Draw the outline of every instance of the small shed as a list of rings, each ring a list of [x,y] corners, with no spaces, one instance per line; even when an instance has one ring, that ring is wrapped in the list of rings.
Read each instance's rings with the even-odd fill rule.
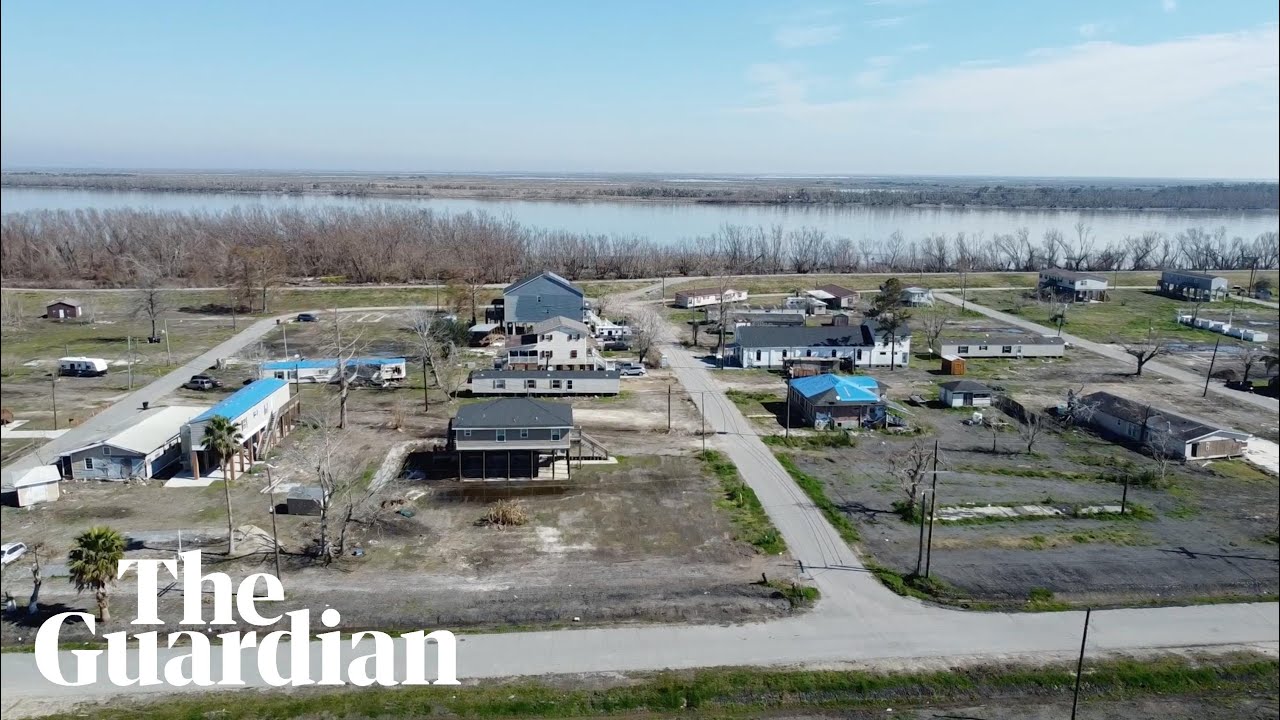
[[[59,498],[61,476],[55,465],[43,465],[21,471],[5,471],[3,483],[6,492],[12,490],[15,494],[15,504],[19,507],[25,507],[43,502],[54,502]]]
[[[993,403],[993,390],[983,384],[969,380],[961,380],[940,384],[939,389],[939,399],[942,404],[948,407],[990,407]]]
[[[299,486],[290,490],[286,498],[287,514],[292,515],[315,516],[321,515],[325,499],[325,494],[323,488],[312,486]]]
[[[80,318],[82,314],[82,305],[80,301],[68,298],[59,298],[48,304],[46,308],[46,318],[56,320]]]
[[[958,355],[947,354],[942,356],[942,364],[941,368],[942,374],[947,375],[958,376],[966,374],[966,360]]]

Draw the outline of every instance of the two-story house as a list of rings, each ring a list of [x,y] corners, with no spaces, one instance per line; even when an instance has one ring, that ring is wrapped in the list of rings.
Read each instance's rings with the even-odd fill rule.
[[[1076,302],[1100,301],[1106,299],[1109,281],[1103,276],[1090,273],[1072,271],[1059,268],[1051,268],[1040,271],[1038,287],[1042,292],[1047,291],[1059,298]]]
[[[545,271],[519,280],[504,289],[502,304],[502,323],[507,335],[525,333],[531,325],[557,317],[564,317],[581,322],[586,318],[587,304],[583,291],[564,278],[552,272]]]
[[[544,457],[549,456],[549,465],[553,474],[557,458],[568,460],[573,430],[573,408],[570,404],[525,398],[506,398],[461,406],[450,423],[448,431],[449,449],[456,453],[459,479],[519,478],[538,479]]]
[[[585,323],[566,317],[555,317],[528,326],[527,331],[519,336],[515,344],[509,344],[504,350],[499,364],[505,370],[604,370],[607,365],[589,328]]]

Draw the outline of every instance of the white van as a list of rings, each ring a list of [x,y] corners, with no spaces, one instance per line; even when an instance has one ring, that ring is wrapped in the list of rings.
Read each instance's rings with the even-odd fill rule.
[[[87,377],[96,377],[106,375],[109,367],[104,359],[84,357],[65,357],[58,360],[59,365],[58,374],[64,376]]]

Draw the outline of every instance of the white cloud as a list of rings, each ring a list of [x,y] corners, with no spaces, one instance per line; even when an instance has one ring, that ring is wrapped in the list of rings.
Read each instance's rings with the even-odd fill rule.
[[[887,67],[897,62],[897,57],[888,55],[886,55],[869,57],[866,63],[872,67],[879,68]]]
[[[773,37],[776,44],[783,48],[791,49],[826,45],[836,41],[842,36],[843,26],[834,24],[824,25],[786,26],[777,29]]]
[[[1087,23],[1079,26],[1078,31],[1080,35],[1085,38],[1092,38],[1099,34],[1101,30],[1100,26],[1095,23]]]
[[[789,107],[800,107],[805,105],[808,89],[808,83],[801,79],[800,69],[795,64],[773,63],[761,63],[750,66],[747,72],[748,80],[760,87],[761,93],[767,104],[782,109]]]
[[[867,21],[868,26],[876,28],[888,28],[900,26],[908,19],[906,16],[895,16],[875,19]]]
[[[1162,8],[1164,12],[1169,13],[1175,12],[1177,9],[1177,0],[1162,0]]]
[[[901,52],[908,53],[914,53],[928,51],[931,47],[931,45],[927,43],[917,43],[906,46]]]
[[[957,66],[886,85],[874,66],[854,76],[854,85],[861,90],[879,86],[882,92],[818,102],[810,98],[805,77],[794,68],[784,78],[772,77],[770,97],[787,99],[745,109],[752,114],[782,112],[790,121],[805,123],[804,142],[854,154],[872,148],[860,139],[876,133],[875,149],[926,139],[914,152],[923,155],[927,146],[937,164],[918,171],[1009,172],[1139,175],[1161,174],[1209,177],[1274,177],[1280,107],[1276,86],[1279,77],[1280,35],[1274,25],[1250,31],[1189,37],[1143,45],[1094,41],[988,65]],[[885,165],[907,173],[886,154]]]

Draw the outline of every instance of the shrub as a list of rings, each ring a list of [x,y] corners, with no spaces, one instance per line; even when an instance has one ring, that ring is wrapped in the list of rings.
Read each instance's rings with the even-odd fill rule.
[[[486,524],[502,527],[509,526],[520,526],[526,524],[528,520],[528,513],[521,504],[515,501],[504,499],[499,501],[489,508],[482,520]]]

